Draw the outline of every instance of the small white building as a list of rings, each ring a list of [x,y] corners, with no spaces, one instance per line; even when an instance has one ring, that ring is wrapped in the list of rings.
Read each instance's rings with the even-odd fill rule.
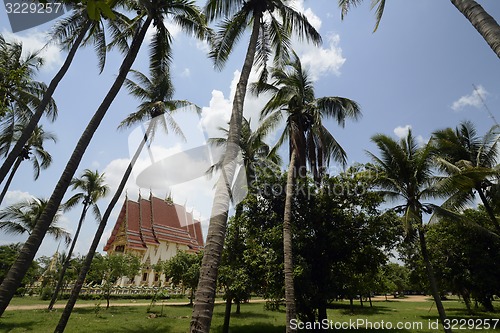
[[[203,248],[204,244],[201,226],[201,222],[193,218],[192,213],[187,212],[184,206],[173,203],[170,198],[164,200],[150,195],[149,199],[144,199],[140,196],[136,202],[126,198],[112,232],[104,249],[108,254],[119,253],[126,253],[133,254],[141,258],[143,266],[141,273],[135,277],[133,282],[123,278],[120,282],[121,287],[128,284],[151,286],[161,286],[165,281],[165,276],[154,271],[153,266],[160,261],[165,261],[176,255],[178,251],[197,252]]]

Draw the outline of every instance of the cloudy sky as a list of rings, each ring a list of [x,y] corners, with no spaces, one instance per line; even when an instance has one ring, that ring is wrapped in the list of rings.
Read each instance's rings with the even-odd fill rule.
[[[351,98],[362,106],[363,118],[357,122],[347,121],[344,129],[329,121],[328,127],[347,152],[351,163],[369,161],[365,150],[376,151],[369,138],[377,133],[402,137],[410,127],[422,141],[428,140],[433,131],[447,127],[454,127],[464,120],[472,120],[482,134],[500,118],[500,61],[468,21],[447,0],[389,1],[378,31],[373,33],[374,13],[370,11],[369,2],[353,10],[342,21],[335,0],[294,0],[294,6],[305,14],[323,36],[323,45],[317,48],[307,44],[295,42],[294,47],[314,79],[317,96],[339,96]],[[171,133],[167,136],[158,135],[153,145],[142,155],[137,169],[127,187],[128,198],[147,197],[151,191],[161,198],[171,192],[175,202],[185,205],[203,220],[205,233],[211,204],[212,184],[204,175],[187,183],[175,184],[159,181],[165,177],[152,178],[146,173],[153,164],[162,163],[181,172],[189,158],[196,155],[208,136],[219,136],[218,127],[226,124],[229,119],[232,98],[242,64],[248,37],[242,39],[223,70],[216,71],[207,56],[207,46],[181,33],[177,27],[171,26],[175,36],[172,73],[175,86],[175,98],[189,100],[202,108],[201,115],[182,111],[174,116],[185,134],[187,142]],[[23,165],[16,176],[3,206],[34,196],[49,198],[81,133],[115,78],[122,56],[117,53],[110,53],[104,72],[99,76],[95,54],[88,48],[79,51],[71,67],[54,96],[59,108],[59,117],[54,124],[44,122],[44,128],[58,134],[58,143],[46,145],[53,156],[53,165],[34,183],[29,165]],[[119,122],[135,109],[138,103],[122,89],[101,125],[84,157],[77,175],[87,168],[104,172],[113,194],[140,136],[141,127],[117,130]],[[16,38],[33,51],[44,46],[51,23],[13,34],[4,9],[0,6],[0,32],[8,39]],[[37,78],[48,83],[67,55],[53,46],[48,46],[42,54],[47,62]],[[88,218],[75,252],[86,253],[96,227],[96,222]],[[259,110],[266,101],[249,96],[245,106],[245,115],[256,127]],[[69,231],[75,230],[80,211],[76,209],[61,218],[61,224]],[[491,15],[500,21],[500,2],[496,0],[479,1]],[[133,68],[148,73],[147,45],[144,45]],[[59,244],[47,235],[38,255],[51,255]],[[123,200],[116,207],[102,242],[104,244],[115,222]],[[0,244],[23,241],[25,237],[13,237],[0,234]],[[206,161],[198,160],[197,171],[203,170]],[[101,211],[105,210],[109,197],[100,202]],[[135,177],[142,180],[140,190]],[[271,134],[269,144],[276,137]]]

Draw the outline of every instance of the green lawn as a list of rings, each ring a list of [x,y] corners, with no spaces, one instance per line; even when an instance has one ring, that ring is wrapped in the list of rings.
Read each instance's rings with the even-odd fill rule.
[[[146,306],[132,307],[113,307],[108,310],[104,309],[105,303],[101,303],[101,309],[93,308],[75,309],[69,322],[66,332],[89,332],[118,333],[133,332],[139,333],[146,332],[151,333],[162,332],[183,333],[188,331],[191,311],[190,306],[166,306],[163,310],[163,316],[160,316],[161,306],[157,305],[151,310],[159,315],[155,317],[148,314]],[[348,303],[342,302],[335,304],[328,314],[334,325],[344,323],[344,328],[349,322],[354,323],[362,321],[372,326],[381,325],[393,325],[393,329],[362,329],[346,331],[379,332],[400,332],[404,333],[417,332],[436,332],[428,323],[434,323],[437,318],[437,312],[432,302],[390,302],[374,302],[374,308],[355,306],[355,313],[351,314]],[[232,316],[231,325],[231,332],[254,333],[283,332],[285,317],[284,312],[277,312],[265,311],[263,303],[242,304],[242,314]],[[50,313],[45,310],[30,310],[6,311],[0,321],[0,332],[53,332],[62,310],[58,309]],[[500,319],[500,313],[479,313],[475,316],[471,317],[466,314],[463,304],[456,301],[446,301],[445,305],[450,319],[463,319],[467,318],[482,319]],[[211,332],[220,332],[222,327],[224,305],[216,305]],[[398,322],[404,325],[414,325],[413,329],[395,329]],[[480,330],[482,332],[500,332],[500,321],[495,330]],[[458,329],[455,332],[479,332],[479,330]],[[20,300],[16,300],[17,304],[27,304]],[[500,306],[497,301],[496,308]]]

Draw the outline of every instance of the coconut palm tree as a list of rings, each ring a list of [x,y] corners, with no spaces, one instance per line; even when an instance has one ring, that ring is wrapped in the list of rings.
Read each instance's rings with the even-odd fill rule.
[[[103,18],[116,17],[119,23],[125,17],[116,11],[110,13],[103,9],[94,9],[95,19],[88,16],[87,6],[92,1],[89,1],[86,6],[78,4],[73,4],[73,10],[71,15],[57,23],[52,31],[52,40],[62,46],[62,48],[68,50],[68,54],[63,64],[50,83],[40,96],[41,99],[33,106],[34,110],[26,120],[24,130],[0,167],[0,183],[3,181],[14,164],[41,118],[45,112],[57,111],[52,97],[57,87],[69,68],[79,47],[93,43],[97,52],[99,60],[99,65],[101,72],[104,66],[106,51],[106,44],[105,35],[103,29]],[[118,6],[118,2],[113,2]]]
[[[93,214],[97,221],[100,221],[101,217],[97,201],[107,195],[109,188],[104,182],[104,174],[99,174],[99,172],[86,169],[80,178],[74,178],[71,182],[72,190],[81,190],[81,192],[74,194],[65,204],[65,210],[68,210],[81,203],[83,206],[79,221],[70,247],[61,268],[60,275],[47,310],[51,310],[57,299],[59,291],[62,286],[64,279],[64,275],[70,264],[71,259],[80,231],[89,209],[92,209]]]
[[[42,125],[38,125],[23,149],[22,153],[18,158],[15,163],[0,195],[0,203],[2,203],[16,172],[23,161],[27,160],[31,161],[34,173],[34,179],[37,180],[40,174],[41,169],[45,169],[49,167],[52,161],[52,157],[49,152],[44,149],[44,141],[50,140],[56,143],[56,136],[50,132],[45,132]],[[14,136],[16,137],[23,131],[24,127],[20,124],[15,126],[15,132]],[[0,151],[8,144],[3,145],[3,137],[0,137],[1,146]]]
[[[317,45],[321,42],[321,37],[304,15],[297,12],[289,6],[292,1],[286,0],[252,0],[248,1],[238,0],[208,0],[205,8],[205,12],[209,20],[223,19],[218,31],[212,42],[212,50],[210,54],[217,68],[222,68],[234,47],[247,28],[251,27],[251,35],[234,98],[231,113],[226,151],[224,155],[223,171],[216,185],[216,191],[200,274],[199,282],[196,293],[191,322],[191,332],[208,332],[210,328],[214,304],[218,270],[222,253],[230,201],[227,184],[232,182],[236,168],[235,161],[238,155],[244,102],[247,89],[248,80],[254,64],[263,69],[262,75],[267,76],[266,64],[273,51],[275,55],[274,60],[278,64],[289,53],[291,33],[295,32],[301,38],[311,41]]]
[[[46,199],[33,198],[33,199],[20,202],[14,204],[6,207],[0,211],[0,229],[9,234],[26,234],[31,235],[47,203]],[[60,209],[59,209],[48,229],[48,233],[57,240],[63,239],[68,245],[71,240],[70,234],[61,227],[57,226],[57,222],[60,216]]]
[[[55,212],[55,208],[60,204],[65,193],[94,134],[114,99],[120,90],[136,58],[150,25],[154,23],[156,32],[152,38],[150,56],[154,68],[159,68],[170,63],[172,37],[164,23],[164,19],[171,19],[185,31],[199,38],[207,38],[209,33],[204,17],[192,1],[184,0],[175,0],[167,3],[159,2],[144,2],[132,27],[134,34],[114,82],[82,134],[50,198],[46,209],[42,215],[32,235],[25,244],[18,258],[9,271],[0,288],[0,315],[2,315],[15,292],[17,285],[26,272],[29,264],[34,257],[48,228],[48,224]],[[68,310],[63,312],[56,331],[63,331],[73,307],[76,298],[68,302]],[[75,289],[79,289],[75,284]]]
[[[39,82],[34,79],[37,72],[43,64],[43,59],[39,57],[36,53],[23,54],[23,50],[22,43],[16,41],[8,42],[0,34],[0,128],[2,140],[1,154],[7,156],[11,148],[11,144],[16,142],[19,137],[19,128],[17,124],[26,124],[31,117],[34,109],[41,103],[41,99],[47,89],[44,83]],[[50,99],[44,110],[48,117],[49,121],[54,121],[57,116],[57,107],[53,99]],[[34,127],[30,132],[30,136],[34,129]],[[14,160],[17,161],[18,154]]]
[[[292,228],[292,206],[294,182],[297,175],[304,176],[307,165],[318,183],[320,181],[331,158],[344,165],[346,164],[346,153],[321,121],[325,118],[334,118],[343,128],[346,118],[358,119],[361,115],[360,109],[357,103],[349,99],[340,97],[328,97],[316,98],[314,92],[314,86],[307,73],[302,67],[299,57],[294,53],[292,58],[286,62],[284,67],[274,68],[271,73],[271,83],[258,83],[254,86],[257,93],[269,92],[273,95],[261,112],[262,123],[261,127],[265,133],[276,128],[285,118],[287,123],[273,150],[276,150],[288,139],[290,158],[287,179],[283,231],[286,314],[287,323],[296,317],[293,278]],[[292,331],[291,327],[287,324],[287,332]]]
[[[250,190],[257,177],[256,171],[258,167],[279,167],[281,164],[281,159],[275,150],[272,152],[270,146],[263,141],[264,133],[258,129],[254,131],[251,129],[250,122],[244,116],[241,131],[241,136],[239,146],[242,154],[244,169],[248,190]],[[227,144],[229,131],[225,128],[218,128],[224,135],[223,137],[211,138],[208,139],[208,143],[214,147],[219,148],[225,148]],[[224,155],[219,162],[210,167],[207,173],[211,174],[222,169]]]
[[[452,208],[462,208],[466,202],[472,202],[475,196],[473,191],[477,193],[486,211],[497,231],[500,235],[500,226],[492,206],[487,197],[488,190],[496,185],[492,182],[499,176],[498,164],[500,137],[500,127],[496,125],[490,128],[483,137],[478,137],[476,129],[471,121],[463,121],[456,129],[449,128],[433,132],[433,143],[438,151],[436,160],[441,170],[445,172],[447,176],[439,183],[440,187],[454,194],[446,201]]]
[[[243,121],[241,131],[241,138],[239,144],[243,160],[244,170],[240,170],[236,177],[239,178],[245,177],[248,191],[251,191],[253,185],[257,179],[257,174],[256,172],[258,168],[278,168],[281,164],[281,159],[275,150],[271,154],[271,149],[263,140],[263,134],[260,130],[252,131],[249,120],[243,117]],[[233,296],[228,288],[226,295],[226,303],[223,327],[223,333],[229,332],[229,326]],[[223,128],[219,128],[225,135],[224,137],[212,138],[208,139],[209,144],[217,148],[225,148],[227,144],[228,129]],[[222,169],[224,156],[222,154],[221,160],[208,169],[207,174],[212,174]],[[235,222],[242,213],[243,208],[242,203],[237,203],[235,214]],[[238,225],[236,225],[233,244],[239,243],[239,236],[240,230]],[[228,259],[228,263],[233,263],[236,259],[236,252],[230,251]],[[236,184],[242,184],[242,182],[236,181]]]
[[[435,204],[422,202],[424,200],[438,196],[436,189],[432,186],[434,156],[432,144],[427,144],[422,147],[419,147],[410,129],[407,136],[398,142],[383,134],[379,134],[372,137],[372,141],[376,144],[379,150],[380,157],[372,153],[368,152],[377,168],[375,182],[381,189],[382,194],[391,199],[399,199],[404,202],[393,209],[403,212],[406,231],[409,239],[415,236],[419,238],[420,251],[425,264],[427,276],[435,303],[438,310],[441,323],[445,324],[446,316],[432,266],[430,261],[426,243],[426,226],[423,222],[423,213],[430,213],[439,209]],[[445,328],[445,332],[451,332],[450,328]]]
[[[473,0],[450,0],[453,5],[465,16],[488,44],[500,59],[500,26],[496,21],[480,4]],[[371,0],[371,7],[376,9],[376,24],[374,30],[375,32],[378,27],[384,11],[386,0]],[[356,6],[364,0],[338,0],[339,7],[341,8],[343,18],[350,8]]]

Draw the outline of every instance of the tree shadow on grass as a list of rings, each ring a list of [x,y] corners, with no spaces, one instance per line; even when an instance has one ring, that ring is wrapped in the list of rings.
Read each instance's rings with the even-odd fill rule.
[[[231,318],[245,319],[258,318],[262,318],[262,319],[271,317],[270,315],[261,312],[257,313],[250,311],[243,311],[239,314],[237,314],[233,312],[231,314]],[[223,318],[225,314],[221,312],[218,312],[213,314],[214,317],[219,317]]]
[[[285,330],[285,325],[274,325],[267,323],[261,323],[257,322],[250,325],[237,325],[230,324],[230,332],[243,333],[283,333]],[[222,326],[217,326],[213,328],[213,332],[216,333],[222,332]]]
[[[38,322],[34,321],[27,321],[12,323],[5,323],[4,320],[0,319],[0,332],[10,332],[14,330],[14,329],[23,331],[29,331],[36,332],[37,330]]]

